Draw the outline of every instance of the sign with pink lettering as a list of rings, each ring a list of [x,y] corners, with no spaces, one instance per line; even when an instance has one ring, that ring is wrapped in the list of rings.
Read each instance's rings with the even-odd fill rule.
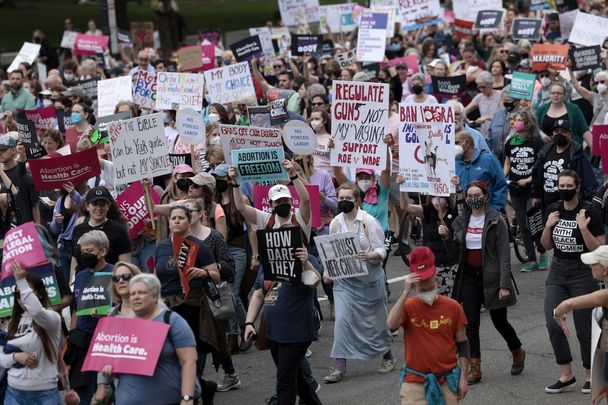
[[[116,202],[120,210],[127,219],[128,231],[129,235],[133,240],[145,227],[144,221],[150,219],[150,215],[146,208],[144,196],[144,189],[141,182],[134,182],[116,198]],[[150,190],[152,199],[156,205],[160,203],[160,197],[152,187]]]
[[[32,177],[36,190],[49,190],[61,188],[65,183],[70,182],[77,184],[85,181],[100,174],[100,166],[96,148],[91,148],[84,151],[60,157],[28,160],[30,167]]]
[[[47,129],[52,128],[55,126],[57,118],[55,109],[53,105],[46,107],[44,107],[32,110],[24,110],[27,119],[35,123],[37,133],[40,134],[44,133]]]
[[[140,70],[134,84],[133,95],[133,102],[137,104],[142,108],[147,109],[154,109],[156,102],[156,93],[157,81],[155,73],[149,73],[144,70]]]
[[[40,242],[40,238],[33,222],[29,222],[11,229],[5,233],[3,251],[1,279],[12,275],[12,270],[11,265],[13,261],[17,260],[23,268],[30,267],[43,262],[47,260],[45,253]]]
[[[309,194],[312,217],[312,227],[317,228],[321,226],[320,207],[320,200],[319,185],[307,185],[306,188]],[[262,211],[270,213],[273,211],[268,197],[268,192],[271,186],[256,186],[254,188],[254,207]],[[300,202],[297,192],[294,186],[288,186],[292,196],[293,201],[292,208],[296,209],[299,208]]]
[[[104,35],[100,35],[78,34],[75,39],[74,44],[74,50],[77,56],[82,55],[95,55],[99,53],[103,53],[108,48],[109,36]]]
[[[131,374],[149,376],[153,376],[163,346],[170,328],[166,323],[134,318],[110,317],[104,317],[99,320],[82,367],[81,371],[100,371],[106,366],[112,366],[113,373]]]

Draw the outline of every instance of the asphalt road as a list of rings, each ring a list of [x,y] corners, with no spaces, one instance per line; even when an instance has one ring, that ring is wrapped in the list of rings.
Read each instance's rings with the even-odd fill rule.
[[[513,254],[512,259],[513,272],[520,291],[517,305],[509,309],[509,318],[520,338],[527,353],[525,369],[520,376],[510,376],[511,354],[505,342],[493,327],[488,313],[482,313],[481,333],[482,367],[483,378],[480,383],[470,387],[468,395],[462,404],[509,404],[549,404],[553,405],[590,403],[590,396],[579,393],[584,380],[584,375],[578,345],[570,315],[571,335],[569,339],[574,359],[574,370],[577,380],[576,388],[561,394],[544,394],[544,387],[553,383],[559,376],[559,368],[555,362],[545,325],[543,311],[543,287],[547,272],[521,273],[519,264]],[[398,370],[386,375],[376,373],[381,361],[349,361],[347,368],[348,378],[337,384],[327,385],[322,382],[324,376],[328,374],[335,362],[330,357],[334,323],[327,318],[323,322],[319,341],[312,344],[313,355],[309,358],[316,378],[322,385],[319,395],[324,404],[375,404],[399,404]],[[264,404],[264,400],[271,395],[275,379],[275,367],[269,352],[261,352],[254,348],[245,353],[233,356],[233,360],[242,383],[240,389],[216,394],[215,404]],[[388,278],[395,279],[391,284],[391,295],[389,306],[393,305],[403,288],[402,278],[408,270],[398,257],[390,257],[388,265]],[[404,361],[403,340],[401,332],[392,346],[399,370]],[[222,369],[218,375],[208,364],[204,378],[219,380],[222,376]],[[320,303],[325,314],[329,312],[327,300]]]

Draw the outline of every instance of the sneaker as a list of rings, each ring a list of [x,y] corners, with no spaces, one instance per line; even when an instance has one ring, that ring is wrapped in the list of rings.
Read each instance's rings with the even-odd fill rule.
[[[536,261],[532,262],[531,261],[526,263],[521,267],[521,272],[531,272],[539,270],[539,267],[537,262]]]
[[[564,391],[569,387],[575,386],[576,382],[575,376],[571,378],[571,379],[565,382],[563,382],[558,379],[558,380],[555,384],[545,387],[545,392],[548,393],[552,394],[556,394],[560,393]]]
[[[331,374],[328,375],[324,377],[324,382],[327,384],[337,383],[341,381],[346,377],[346,373],[334,369]]]
[[[241,383],[239,377],[235,374],[226,374],[223,379],[223,380],[218,383],[216,390],[219,392],[224,392],[228,391],[232,389],[237,389],[240,387]]]
[[[307,349],[305,355],[306,358],[308,358],[312,356],[312,351],[309,349]]]
[[[586,381],[582,388],[581,389],[581,393],[584,394],[590,394],[591,392],[591,388],[590,381]]]
[[[378,370],[379,373],[384,374],[388,373],[394,370],[396,365],[396,361],[393,357],[393,359],[384,359],[382,360],[380,368]]]
[[[546,270],[549,266],[549,257],[547,253],[544,253],[540,255],[538,263],[538,266],[540,270]]]

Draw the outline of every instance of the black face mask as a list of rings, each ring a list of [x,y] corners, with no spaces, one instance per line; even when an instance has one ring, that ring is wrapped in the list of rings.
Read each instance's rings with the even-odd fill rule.
[[[420,85],[415,85],[411,87],[414,94],[418,95],[422,93],[423,91],[423,87]]]
[[[187,178],[181,178],[177,180],[176,183],[177,188],[181,190],[182,191],[188,191],[189,188],[191,183],[191,180]]]
[[[280,217],[284,218],[288,217],[291,211],[291,205],[287,203],[283,204],[281,204],[273,208],[273,213],[274,213]]]
[[[80,264],[84,267],[82,268],[87,268],[92,269],[96,267],[99,261],[99,258],[95,255],[91,253],[81,253],[80,256]]]
[[[504,108],[505,106],[506,111],[512,111],[515,107],[515,102],[512,102],[508,103],[503,103]]]
[[[561,147],[565,146],[569,144],[569,139],[564,135],[560,133],[561,134],[555,134],[553,137],[553,139],[556,145]]]
[[[338,202],[338,211],[342,212],[343,213],[349,213],[353,210],[355,206],[354,202],[346,200],[343,200]]]
[[[529,54],[527,53],[522,53],[520,55],[522,60],[523,59],[527,59],[529,58]]]
[[[222,193],[228,189],[228,182],[225,180],[220,180],[216,179],[216,191],[220,193]]]
[[[577,192],[576,189],[561,189],[557,190],[559,191],[560,198],[565,201],[570,201],[575,197]]]

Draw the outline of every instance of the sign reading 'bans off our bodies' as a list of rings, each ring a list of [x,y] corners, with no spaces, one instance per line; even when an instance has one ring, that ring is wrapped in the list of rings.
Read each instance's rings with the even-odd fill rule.
[[[389,84],[362,83],[343,81],[334,81],[331,93],[333,102],[331,134],[335,144],[335,148],[331,150],[331,165],[336,166],[360,168],[368,168],[376,170],[383,170],[387,163],[387,148],[383,141],[388,121]]]
[[[231,153],[233,150],[254,148],[258,148],[261,150],[271,148],[282,148],[283,145],[281,137],[281,132],[279,129],[258,127],[245,127],[233,125],[229,125],[219,124],[220,134],[220,138],[227,164],[232,164]]]
[[[360,248],[357,232],[348,232],[318,236],[314,238],[318,249],[321,261],[328,277],[334,280],[361,276],[369,274],[367,268],[357,256]]]
[[[403,192],[418,192],[438,196],[447,196],[454,191],[450,181],[455,172],[455,156],[454,139],[455,135],[454,114],[451,106],[435,104],[400,104],[399,153],[400,153],[399,170],[405,181],[399,189]]]
[[[121,193],[116,199],[116,203],[122,213],[127,218],[127,223],[129,236],[133,239],[144,229],[145,225],[144,221],[151,218],[146,206],[144,196],[144,189],[141,182],[133,182],[130,186]],[[153,188],[149,188],[153,202],[156,204],[160,204],[160,197]]]
[[[204,73],[205,80],[207,84],[208,93],[211,103],[219,103],[224,104],[236,101],[245,93],[255,94],[255,90],[247,61],[236,64],[222,67],[206,71]]]

